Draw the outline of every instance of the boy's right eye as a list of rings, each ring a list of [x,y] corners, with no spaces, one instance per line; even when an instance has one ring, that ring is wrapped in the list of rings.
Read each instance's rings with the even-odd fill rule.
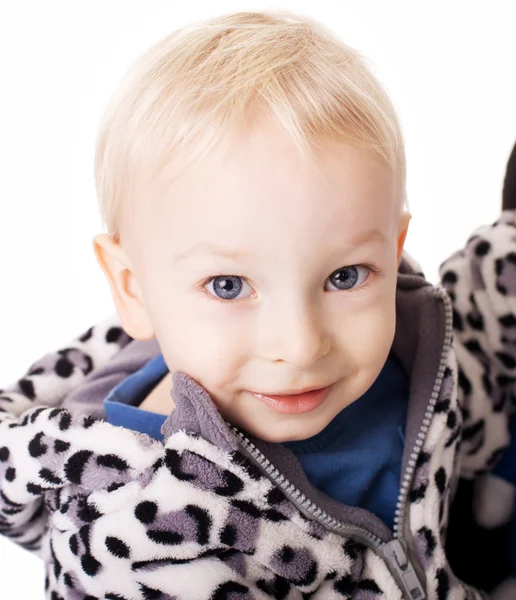
[[[252,292],[252,289],[242,277],[238,276],[233,276],[221,275],[210,279],[204,286],[215,299],[225,301],[238,299],[241,291],[247,286]],[[241,296],[243,298],[249,296]]]

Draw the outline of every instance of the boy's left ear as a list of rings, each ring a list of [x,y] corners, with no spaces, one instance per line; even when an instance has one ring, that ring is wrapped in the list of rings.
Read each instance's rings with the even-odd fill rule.
[[[407,211],[403,211],[400,218],[399,224],[397,246],[397,256],[398,268],[401,261],[404,246],[409,224],[411,219],[411,214]]]

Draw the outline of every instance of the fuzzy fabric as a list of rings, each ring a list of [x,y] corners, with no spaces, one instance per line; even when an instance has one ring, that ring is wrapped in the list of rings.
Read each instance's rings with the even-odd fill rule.
[[[442,288],[433,288],[407,259],[403,261],[398,275],[396,353],[412,377],[397,527],[393,533],[372,514],[330,500],[304,480],[293,455],[255,439],[245,440],[221,418],[208,393],[184,373],[173,374],[176,409],[164,424],[164,442],[110,424],[87,412],[66,407],[66,398],[91,383],[104,392],[127,374],[118,358],[138,345],[123,332],[115,316],[94,326],[73,341],[31,365],[22,378],[0,391],[0,532],[30,550],[39,552],[46,564],[46,595],[51,600],[67,599],[256,600],[269,598],[298,599],[396,599],[469,600],[486,597],[456,577],[444,551],[449,513],[460,475],[471,480],[491,469],[509,443],[508,420],[514,410],[516,293],[516,230],[512,213],[505,213],[494,225],[478,229],[464,248],[441,265]]]

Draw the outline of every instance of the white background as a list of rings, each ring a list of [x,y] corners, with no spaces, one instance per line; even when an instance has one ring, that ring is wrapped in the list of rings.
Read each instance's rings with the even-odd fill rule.
[[[99,116],[121,76],[136,57],[173,29],[192,20],[232,10],[279,8],[295,10],[313,16],[335,30],[344,41],[364,52],[397,106],[405,133],[408,161],[408,193],[413,217],[406,248],[419,261],[429,279],[436,283],[438,264],[453,251],[463,245],[473,228],[497,218],[505,164],[516,137],[516,3],[511,0],[487,2],[444,0],[430,2],[390,0],[247,2],[149,0],[1,1],[0,6],[0,300],[0,388],[20,377],[32,362],[114,311],[109,289],[93,254],[91,239],[100,229],[93,180],[93,147]],[[0,599],[43,599],[43,572],[38,559],[0,538]]]

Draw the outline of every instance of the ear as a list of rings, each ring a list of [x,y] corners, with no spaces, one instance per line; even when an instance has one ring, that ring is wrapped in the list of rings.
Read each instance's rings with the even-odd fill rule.
[[[399,227],[398,231],[399,231],[397,243],[397,261],[399,266],[402,256],[402,252],[404,247],[405,241],[407,235],[409,223],[412,218],[409,212],[404,210],[400,216]]]
[[[133,338],[139,340],[148,340],[154,337],[153,327],[144,304],[142,292],[130,263],[121,245],[106,234],[99,234],[93,237],[93,247],[96,258],[108,281],[119,318],[123,329]]]

